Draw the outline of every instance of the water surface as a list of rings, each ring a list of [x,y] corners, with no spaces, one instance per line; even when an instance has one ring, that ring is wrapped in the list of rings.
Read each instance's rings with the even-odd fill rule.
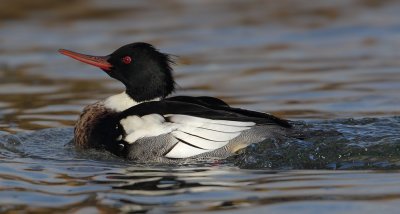
[[[165,2],[155,1],[122,1],[110,3],[106,1],[36,1],[14,0],[0,11],[0,211],[25,210],[36,212],[121,212],[184,213],[193,212],[250,213],[257,212],[288,213],[296,212],[305,213],[396,213],[399,201],[400,129],[400,53],[400,4],[395,1],[377,1],[373,0],[305,1],[200,1],[178,0]],[[123,90],[122,86],[101,71],[71,60],[57,53],[57,49],[64,48],[91,54],[104,55],[125,44],[138,41],[152,43],[162,51],[176,55],[175,77],[179,87],[176,94],[204,95],[222,98],[233,106],[267,112],[292,120],[304,134],[303,139],[270,140],[251,146],[227,160],[193,161],[177,166],[127,162],[104,152],[92,151],[76,151],[70,144],[74,122],[84,106]]]

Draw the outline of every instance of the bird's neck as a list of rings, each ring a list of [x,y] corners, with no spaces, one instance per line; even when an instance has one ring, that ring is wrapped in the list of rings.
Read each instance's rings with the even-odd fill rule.
[[[160,99],[161,98],[150,99],[152,100],[141,101],[139,102],[130,97],[126,92],[125,90],[124,92],[109,97],[103,101],[105,107],[112,110],[117,112],[121,112],[136,105],[144,102],[155,101],[159,101]]]

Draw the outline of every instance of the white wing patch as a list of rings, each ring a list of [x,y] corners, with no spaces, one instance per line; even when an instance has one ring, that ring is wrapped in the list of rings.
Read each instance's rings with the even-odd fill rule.
[[[125,131],[126,135],[124,140],[129,143],[133,143],[138,140],[142,138],[148,137],[152,137],[172,132],[175,128],[169,123],[165,122],[165,119],[161,115],[157,114],[146,115],[141,117],[137,116],[129,116],[126,118],[121,120],[120,123],[123,127]]]
[[[199,148],[210,150],[218,149],[219,148],[227,144],[229,140],[221,141],[215,141],[207,139],[197,136],[193,135],[180,131],[173,131],[172,133],[175,138],[183,140],[186,142],[190,143],[190,144]],[[231,138],[232,139],[240,134],[239,132],[237,135]]]
[[[174,114],[171,114],[167,115],[163,115],[167,118],[172,122],[177,123],[185,124],[194,126],[212,129],[219,131],[222,131],[227,132],[232,131],[234,132],[243,130],[244,127],[248,127],[256,124],[253,122],[230,121],[226,120],[215,120],[197,117],[193,116]]]
[[[124,140],[129,143],[133,143],[142,138],[149,137],[153,137],[169,133],[174,137],[177,142],[165,156],[169,158],[185,158],[193,156],[220,148],[228,144],[233,139],[240,135],[242,131],[250,129],[252,126],[257,125],[253,122],[232,121],[224,120],[215,120],[186,115],[172,114],[162,116],[158,114],[151,114],[140,117],[136,116],[130,116],[120,121],[126,133]]]

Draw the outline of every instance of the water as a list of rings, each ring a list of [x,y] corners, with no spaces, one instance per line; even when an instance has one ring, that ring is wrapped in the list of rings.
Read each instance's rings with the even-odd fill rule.
[[[399,3],[395,1],[355,0],[325,1],[248,1],[122,1],[110,3],[106,1],[34,1],[16,0],[0,10],[0,212],[24,211],[33,212],[139,212],[162,213],[214,212],[225,213],[322,213],[397,213],[400,200],[400,117],[400,53]],[[150,42],[165,52],[177,55],[176,80],[179,85],[178,94],[217,96],[237,107],[269,112],[293,121],[301,132],[300,139],[271,140],[250,146],[228,160],[189,161],[178,166],[129,162],[100,151],[76,151],[70,143],[73,125],[83,106],[121,91],[123,87],[101,71],[76,62],[57,54],[57,49],[64,48],[91,54],[107,54],[124,44],[137,41]]]

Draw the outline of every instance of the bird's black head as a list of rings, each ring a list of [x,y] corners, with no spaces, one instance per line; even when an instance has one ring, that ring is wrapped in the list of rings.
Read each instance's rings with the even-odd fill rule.
[[[98,67],[105,71],[108,75],[122,82],[126,87],[127,94],[137,102],[155,99],[156,98],[163,98],[170,94],[174,89],[174,81],[172,75],[172,70],[171,65],[173,62],[168,54],[161,53],[151,45],[146,43],[133,43],[121,47],[109,55],[105,56],[92,56],[61,49],[59,52],[78,60]]]

